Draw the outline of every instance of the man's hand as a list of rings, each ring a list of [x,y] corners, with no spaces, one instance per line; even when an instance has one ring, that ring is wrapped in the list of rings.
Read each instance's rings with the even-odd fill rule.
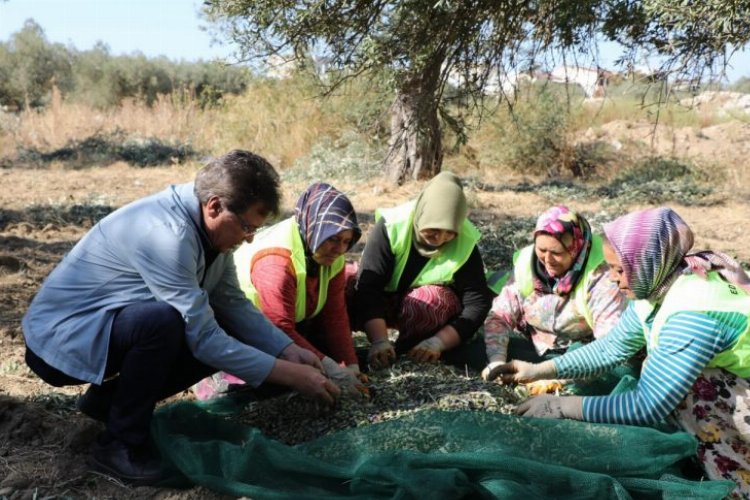
[[[365,384],[369,383],[369,377],[365,374],[361,372],[358,364],[351,364],[346,366],[346,369],[354,374],[359,380],[361,383]]]
[[[317,369],[307,365],[297,364],[297,370],[301,371],[294,379],[292,386],[299,393],[306,397],[317,401],[327,406],[333,406],[341,395],[341,389],[331,380],[324,375]]]
[[[409,351],[408,355],[413,361],[424,363],[435,363],[440,357],[442,352],[445,348],[444,343],[436,336],[432,336],[422,341]]]
[[[282,385],[294,390],[303,396],[321,403],[326,406],[333,406],[341,393],[340,389],[316,367],[277,358],[265,382]]]
[[[303,364],[313,366],[322,372],[323,368],[320,359],[312,352],[293,343],[292,343],[280,353],[279,358],[295,363]]]
[[[518,360],[513,361],[495,366],[488,371],[486,379],[490,381],[499,379],[504,383],[526,383],[533,382],[537,380],[556,378],[557,370],[554,361],[550,360],[539,363],[530,363]]]
[[[562,396],[542,395],[534,397],[528,399],[518,406],[516,410],[517,414],[523,416],[545,418],[566,418],[578,420],[583,420],[583,398],[579,396]]]
[[[331,358],[327,356],[323,358],[322,363],[325,373],[341,390],[345,394],[353,397],[357,399],[367,396],[368,392],[367,388],[362,384],[355,373],[342,367]]]
[[[390,366],[396,360],[396,353],[393,346],[389,340],[380,340],[374,342],[371,346],[368,353],[368,364],[371,368],[376,370]]]

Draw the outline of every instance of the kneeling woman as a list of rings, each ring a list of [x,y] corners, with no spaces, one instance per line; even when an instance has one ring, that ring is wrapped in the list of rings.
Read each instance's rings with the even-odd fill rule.
[[[607,370],[645,345],[649,352],[635,390],[615,395],[590,397],[569,397],[541,396],[529,399],[518,408],[519,413],[529,416],[576,419],[594,422],[649,425],[660,421],[672,413],[683,428],[699,440],[698,455],[710,479],[729,479],[736,482],[735,496],[748,498],[750,493],[750,426],[746,420],[750,413],[750,278],[731,257],[710,251],[688,254],[693,244],[693,232],[672,209],[660,208],[631,213],[605,225],[605,258],[610,266],[610,277],[628,297],[634,299],[612,332],[584,347],[538,365],[516,361],[495,368],[490,377],[499,376],[506,382],[522,382],[559,376],[570,378],[586,377]]]
[[[460,179],[450,172],[442,172],[429,181],[416,200],[389,209],[377,210],[376,215],[377,222],[369,234],[363,253],[354,293],[350,305],[356,329],[365,331],[371,344],[368,354],[368,365],[374,369],[386,367],[394,361],[397,353],[407,353],[416,362],[436,362],[443,352],[454,348],[473,335],[482,324],[491,304],[491,293],[487,286],[482,258],[477,244],[481,234],[467,218],[467,204]],[[387,327],[398,328],[399,334],[394,348],[388,337]]]
[[[353,247],[361,236],[355,211],[348,197],[327,183],[314,183],[298,199],[295,209],[295,215],[259,232],[251,243],[244,243],[235,251],[234,260],[240,285],[245,294],[276,326],[289,335],[296,344],[317,354],[321,360],[327,376],[346,393],[358,396],[366,391],[361,381],[367,377],[359,372],[345,300],[345,253]],[[240,382],[229,375],[221,373],[203,382],[196,390],[199,398],[210,397],[230,384]]]
[[[518,251],[514,257],[513,272],[497,297],[485,322],[484,333],[488,363],[482,373],[485,379],[493,368],[511,359],[536,362],[562,355],[573,343],[587,342],[604,336],[614,327],[627,304],[625,297],[614,283],[607,279],[607,268],[602,249],[602,238],[592,233],[588,220],[560,204],[545,211],[538,219],[533,232],[534,243]],[[533,392],[545,390],[541,383],[529,388]],[[554,387],[560,384],[549,384]]]

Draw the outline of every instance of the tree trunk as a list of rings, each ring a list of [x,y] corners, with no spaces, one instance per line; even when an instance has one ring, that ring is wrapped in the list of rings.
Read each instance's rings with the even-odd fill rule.
[[[438,118],[438,104],[435,93],[439,74],[429,70],[401,87],[391,108],[391,134],[388,153],[384,162],[385,173],[389,180],[399,185],[409,180],[428,179],[440,172],[443,156],[440,124]]]

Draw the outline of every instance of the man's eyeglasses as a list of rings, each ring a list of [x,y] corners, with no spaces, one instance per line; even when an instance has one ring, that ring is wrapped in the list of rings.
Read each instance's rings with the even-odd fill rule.
[[[229,211],[235,217],[242,229],[246,237],[253,236],[262,226],[256,226],[249,224],[241,217],[236,213]]]

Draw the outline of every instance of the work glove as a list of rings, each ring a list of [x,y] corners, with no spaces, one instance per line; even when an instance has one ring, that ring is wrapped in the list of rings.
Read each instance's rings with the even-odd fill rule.
[[[549,380],[540,380],[528,383],[524,385],[530,395],[534,396],[535,395],[551,394],[555,393],[563,388],[564,381],[555,379]]]
[[[481,375],[482,379],[486,381],[493,380],[489,378],[494,369],[501,365],[505,364],[507,360],[497,360],[495,361],[490,361],[484,369],[482,370]],[[495,371],[495,378],[497,375]]]
[[[365,384],[369,383],[369,377],[365,374],[361,372],[358,364],[351,364],[346,366],[346,369],[354,374],[359,380],[361,383]]]
[[[580,396],[562,396],[542,395],[527,399],[517,407],[516,414],[529,417],[550,418],[565,418],[579,420],[583,420],[583,398]]]
[[[486,380],[492,381],[499,378],[504,383],[527,383],[541,380],[557,378],[557,370],[553,360],[550,360],[539,363],[530,363],[518,360],[513,360],[510,362],[501,364],[494,367],[488,372]]]
[[[370,347],[368,354],[368,364],[371,368],[376,370],[390,366],[396,360],[396,353],[393,346],[389,340],[380,340],[374,342]]]
[[[342,367],[335,361],[331,358],[326,356],[322,360],[323,369],[327,377],[337,385],[343,393],[357,398],[361,398],[367,394],[367,390],[357,377],[355,373]]]
[[[409,351],[408,356],[413,360],[417,362],[428,363],[435,363],[440,357],[442,352],[445,348],[444,343],[436,336],[432,336],[420,342]]]

